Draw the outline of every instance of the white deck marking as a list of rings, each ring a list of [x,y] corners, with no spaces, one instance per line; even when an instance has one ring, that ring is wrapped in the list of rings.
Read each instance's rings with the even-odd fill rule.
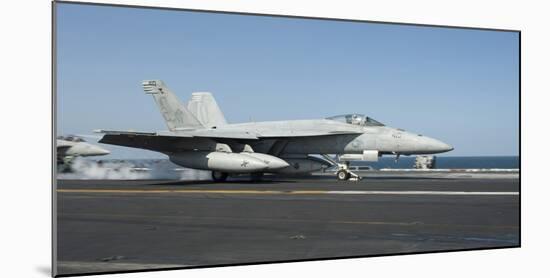
[[[355,190],[345,191],[309,190],[284,191],[274,190],[196,190],[174,189],[154,189],[150,190],[144,189],[58,189],[57,192],[64,193],[113,193],[152,194],[172,193],[185,194],[268,194],[291,195],[320,195],[331,194],[354,195],[498,195],[519,195],[519,192],[504,192],[466,191],[359,191]]]
[[[347,194],[370,195],[519,195],[519,192],[488,192],[480,191],[476,192],[472,191],[327,191],[326,194]]]

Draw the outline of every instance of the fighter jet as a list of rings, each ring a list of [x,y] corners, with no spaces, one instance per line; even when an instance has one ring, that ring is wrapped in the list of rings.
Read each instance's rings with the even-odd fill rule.
[[[349,170],[349,160],[377,161],[381,155],[396,155],[433,154],[451,151],[453,147],[436,139],[399,129],[386,126],[370,117],[360,114],[351,114],[335,116],[323,119],[255,122],[229,124],[226,120],[212,94],[203,92],[194,93],[185,107],[161,80],[147,80],[142,82],[144,91],[153,97],[168,127],[168,131],[144,132],[105,130],[95,130],[104,135],[99,142],[108,144],[152,150],[166,154],[173,163],[188,168],[212,171],[213,181],[225,181],[229,175],[242,174],[251,174],[254,178],[266,173],[290,174],[314,171],[330,165],[338,166],[336,177],[341,181],[359,177]],[[339,160],[333,159],[330,155],[339,155]]]
[[[95,156],[106,155],[110,153],[109,151],[102,148],[96,145],[88,143],[80,137],[71,135],[67,136],[59,136],[56,138],[57,160],[57,164],[63,164],[68,165],[76,157]]]

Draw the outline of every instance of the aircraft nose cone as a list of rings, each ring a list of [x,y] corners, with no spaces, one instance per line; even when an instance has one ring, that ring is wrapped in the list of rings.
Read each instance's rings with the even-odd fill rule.
[[[105,155],[110,154],[110,151],[109,151],[98,146],[92,145],[90,145],[89,152],[92,155]]]
[[[431,139],[430,141],[431,141],[429,145],[431,150],[438,153],[446,152],[454,150],[454,148],[450,145],[443,142],[435,139]]]

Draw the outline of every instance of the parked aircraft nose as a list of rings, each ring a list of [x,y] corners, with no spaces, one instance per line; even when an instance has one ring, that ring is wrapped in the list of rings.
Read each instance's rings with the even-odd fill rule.
[[[83,149],[82,151],[82,155],[88,155],[92,156],[99,155],[105,155],[110,154],[110,151],[107,150],[98,146],[89,144],[86,144]]]
[[[93,152],[99,155],[106,155],[110,154],[110,151],[107,150],[97,146],[93,146]]]
[[[80,156],[89,156],[106,155],[110,153],[109,151],[98,146],[90,144],[83,142],[81,142],[69,148],[66,153],[67,155]]]

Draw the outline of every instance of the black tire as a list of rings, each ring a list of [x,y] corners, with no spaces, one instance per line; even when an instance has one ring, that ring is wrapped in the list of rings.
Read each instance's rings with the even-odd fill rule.
[[[213,181],[218,182],[223,182],[227,180],[228,174],[223,172],[216,171],[212,171],[212,177]]]
[[[347,171],[343,170],[339,170],[337,173],[337,179],[342,181],[347,180],[349,179],[350,175]]]

